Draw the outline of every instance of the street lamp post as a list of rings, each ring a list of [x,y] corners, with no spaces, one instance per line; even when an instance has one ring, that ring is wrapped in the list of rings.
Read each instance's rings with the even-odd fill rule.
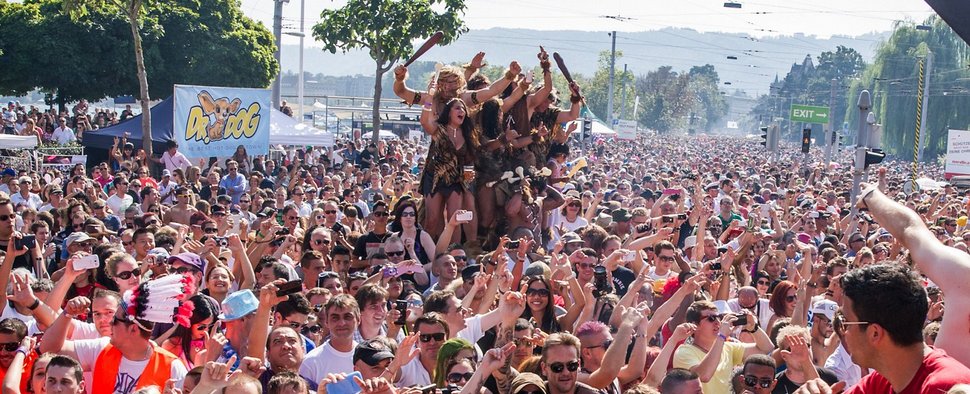
[[[301,9],[300,14],[300,26],[298,32],[288,32],[283,34],[299,37],[299,61],[298,88],[298,119],[300,123],[304,122],[304,109],[303,111],[304,103],[304,40],[306,35],[304,29],[305,0],[301,0],[300,5]]]

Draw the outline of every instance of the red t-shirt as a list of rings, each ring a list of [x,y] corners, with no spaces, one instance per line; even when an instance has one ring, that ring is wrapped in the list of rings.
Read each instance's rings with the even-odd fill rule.
[[[964,383],[970,383],[970,369],[946,354],[944,350],[933,347],[931,352],[926,356],[912,380],[899,394],[941,393],[945,393],[954,385]],[[880,374],[874,371],[865,377],[856,385],[845,393],[851,394],[895,393],[889,381]]]

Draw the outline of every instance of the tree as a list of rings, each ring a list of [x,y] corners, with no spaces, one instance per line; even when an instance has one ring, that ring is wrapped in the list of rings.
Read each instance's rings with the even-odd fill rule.
[[[399,60],[411,54],[413,41],[431,36],[435,31],[445,32],[441,45],[449,43],[467,30],[461,18],[466,7],[463,0],[396,1],[392,0],[351,0],[341,9],[325,10],[321,13],[321,20],[313,28],[313,37],[324,45],[324,49],[335,54],[338,49],[344,52],[354,49],[366,49],[375,62],[374,99],[372,117],[374,127],[373,142],[377,143],[380,126],[380,99],[382,95],[382,77]],[[443,7],[443,13],[438,11]]]
[[[133,93],[139,90],[129,24],[126,17],[105,7],[90,7],[81,19],[63,13],[63,3],[56,1],[18,3],[0,3],[0,48],[8,56],[0,56],[0,94],[22,95],[35,89],[48,93],[55,102],[62,104],[83,99],[94,100]],[[147,7],[141,19],[141,33],[149,85],[149,96],[166,97],[172,94],[172,84],[185,84],[239,87],[265,87],[272,81],[277,65],[272,55],[274,46],[272,35],[266,28],[242,14],[238,4],[231,0],[168,0],[163,4],[153,4]]]
[[[143,148],[147,156],[152,156],[152,138],[149,87],[143,52],[140,22],[144,12],[143,8],[144,4],[143,0],[65,0],[63,4],[66,12],[73,17],[78,18],[82,17],[86,14],[89,7],[101,7],[106,10],[119,13],[127,19],[131,33],[139,88],[139,95],[142,112],[142,136]]]

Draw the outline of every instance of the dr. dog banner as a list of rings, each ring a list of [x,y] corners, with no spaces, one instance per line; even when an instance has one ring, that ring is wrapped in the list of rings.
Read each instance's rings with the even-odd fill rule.
[[[187,156],[192,158],[232,156],[239,146],[244,147],[249,155],[266,155],[269,151],[270,119],[270,104],[271,90],[257,89],[177,85],[174,92],[174,135],[179,144],[179,150]]]

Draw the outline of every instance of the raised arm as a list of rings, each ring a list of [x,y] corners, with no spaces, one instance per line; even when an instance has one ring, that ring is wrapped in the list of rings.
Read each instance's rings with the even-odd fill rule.
[[[393,91],[399,98],[403,99],[406,104],[411,105],[418,104],[421,93],[406,86],[405,82],[408,72],[406,66],[400,65],[394,69],[395,80],[393,86]]]
[[[469,92],[462,93],[462,99],[468,106],[474,106],[497,96],[503,92],[509,84],[515,80],[521,71],[521,68],[516,61],[512,61],[503,79],[494,82],[487,88]]]
[[[966,334],[970,328],[970,322],[966,317],[970,308],[970,282],[965,281],[970,274],[970,256],[954,248],[948,247],[939,241],[916,213],[888,197],[879,190],[876,185],[866,185],[858,203],[859,207],[869,209],[873,218],[885,228],[904,246],[908,249],[912,258],[922,273],[939,286],[946,295],[947,316],[954,318],[943,318],[942,326],[935,345],[942,348],[963,363],[970,363],[970,342],[966,341]]]

